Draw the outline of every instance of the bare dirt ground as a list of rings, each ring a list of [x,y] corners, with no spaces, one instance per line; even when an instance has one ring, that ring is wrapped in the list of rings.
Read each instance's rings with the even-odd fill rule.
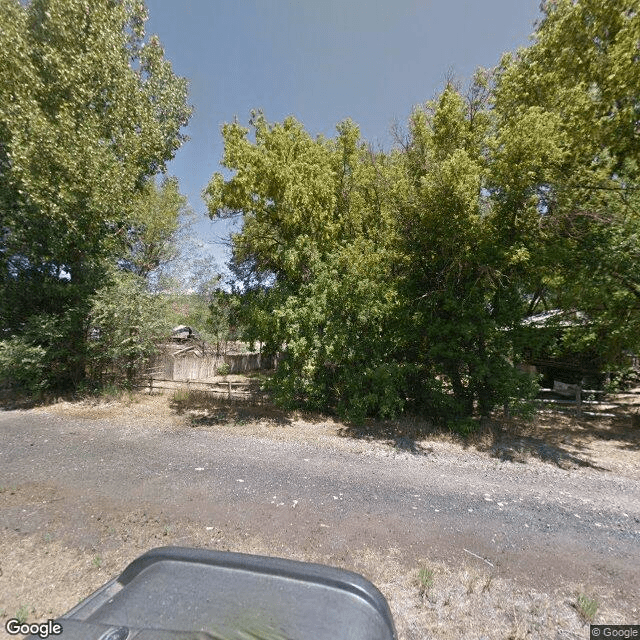
[[[555,412],[541,413],[532,422],[496,421],[468,440],[433,430],[421,420],[407,420],[354,428],[321,416],[286,414],[271,409],[213,404],[201,393],[153,395],[141,395],[101,401],[59,402],[42,407],[1,412],[0,435],[9,434],[0,468],[0,639],[9,616],[39,622],[62,614],[114,576],[136,557],[150,548],[169,545],[189,546],[284,557],[343,567],[360,573],[372,581],[389,600],[400,640],[471,638],[476,640],[588,638],[588,623],[640,624],[640,434],[633,397],[620,398],[630,406],[614,418],[574,417]],[[232,498],[235,511],[245,509],[246,515],[208,511],[197,501],[175,508],[159,499],[127,500],[127,485],[117,497],[107,479],[104,492],[79,485],[73,471],[57,476],[54,462],[44,460],[42,452],[53,450],[48,438],[71,433],[86,445],[88,464],[94,464],[89,454],[101,436],[115,431],[128,448],[148,438],[190,438],[193,446],[212,445],[273,450],[300,451],[311,458],[316,452],[330,474],[329,458],[354,466],[363,461],[367,469],[389,466],[389,474],[451,473],[470,478],[468,487],[486,477],[491,493],[478,489],[475,499],[490,506],[503,504],[495,496],[514,494],[525,471],[541,515],[557,529],[563,557],[545,559],[544,543],[507,546],[493,555],[481,536],[475,541],[468,532],[437,535],[426,524],[413,530],[398,514],[398,526],[391,531],[392,515],[372,515],[367,536],[358,522],[336,510],[290,505],[286,517],[271,515],[280,503],[250,508],[251,496]],[[28,456],[37,449],[44,468],[21,472],[18,464],[9,464],[6,456]],[[441,503],[432,498],[431,514],[442,515],[453,496],[445,493]],[[506,524],[508,533],[529,517],[533,511],[520,511]],[[38,439],[29,432],[11,428],[31,422],[43,425]],[[568,496],[557,513],[546,496]],[[62,444],[56,455],[70,460],[75,453]],[[497,511],[476,516],[490,523],[500,515]],[[581,521],[592,527],[583,533],[572,523]],[[369,509],[366,496],[354,508]],[[572,553],[572,536],[582,536]],[[401,500],[388,511],[405,508]],[[460,517],[457,509],[445,523]],[[293,511],[300,520],[288,523]],[[562,530],[570,517],[572,529]]]

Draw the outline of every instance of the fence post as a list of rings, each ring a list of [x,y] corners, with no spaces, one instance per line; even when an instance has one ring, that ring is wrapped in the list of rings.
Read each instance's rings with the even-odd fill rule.
[[[581,385],[577,385],[576,392],[576,408],[577,416],[580,417],[582,416],[582,405],[581,407],[582,399],[581,390]]]
[[[228,389],[228,399],[230,402],[232,397],[231,390],[231,382],[229,381],[227,381]]]

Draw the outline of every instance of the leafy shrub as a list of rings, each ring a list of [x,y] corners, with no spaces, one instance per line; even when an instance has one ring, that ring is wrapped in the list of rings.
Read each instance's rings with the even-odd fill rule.
[[[229,374],[231,370],[231,367],[229,363],[224,362],[217,367],[217,371],[218,375],[224,376]]]
[[[156,344],[165,336],[169,334],[169,323],[162,311],[163,302],[149,292],[144,279],[129,273],[117,272],[112,275],[109,283],[96,292],[91,301],[89,321],[94,337],[88,341],[88,367],[90,377],[101,386],[112,384],[130,386],[137,377],[142,374],[151,357],[156,351]]]
[[[14,336],[8,340],[0,341],[0,382],[14,385],[25,389],[31,392],[41,391],[49,385],[44,373],[46,368],[46,351],[42,346],[30,344],[25,338]]]
[[[478,420],[468,417],[462,417],[447,421],[447,427],[452,431],[464,437],[471,435],[478,428],[479,424]]]

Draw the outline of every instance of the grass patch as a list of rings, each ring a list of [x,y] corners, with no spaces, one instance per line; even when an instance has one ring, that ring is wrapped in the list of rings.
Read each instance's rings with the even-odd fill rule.
[[[15,618],[22,624],[26,623],[30,614],[34,614],[35,610],[32,606],[28,605],[23,605],[16,611]]]
[[[181,406],[188,405],[191,397],[191,390],[179,388],[174,391],[172,397],[172,403],[179,407]]]
[[[582,618],[587,622],[592,623],[595,619],[599,606],[597,600],[583,593],[579,593],[575,606],[576,609]]]
[[[422,597],[427,596],[429,591],[434,585],[434,577],[435,573],[433,569],[426,568],[422,567],[418,572],[419,592]]]

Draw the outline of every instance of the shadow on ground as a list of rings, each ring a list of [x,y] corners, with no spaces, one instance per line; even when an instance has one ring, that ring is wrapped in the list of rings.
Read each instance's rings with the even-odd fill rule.
[[[618,409],[613,416],[594,415],[578,417],[555,411],[539,412],[532,421],[504,420],[497,419],[491,422],[484,433],[470,439],[466,446],[472,446],[480,451],[486,451],[496,458],[509,461],[524,462],[531,457],[554,464],[562,468],[581,467],[588,467],[600,470],[607,470],[592,461],[592,447],[594,443],[610,441],[620,450],[640,451],[640,431],[636,406]]]
[[[379,442],[416,455],[425,455],[431,452],[428,442],[435,440],[454,442],[504,461],[525,463],[532,458],[563,468],[587,467],[599,470],[608,470],[593,460],[592,445],[596,442],[610,441],[621,451],[640,451],[640,421],[637,407],[629,406],[618,409],[615,416],[584,416],[580,418],[557,411],[540,412],[530,421],[514,418],[507,419],[496,417],[484,422],[475,432],[465,436],[434,426],[427,419],[416,417],[394,421],[374,422],[359,426],[343,425],[338,430],[338,434],[343,437]]]
[[[2,389],[0,392],[0,411],[26,410],[53,405],[63,401],[70,402],[74,402],[84,399],[86,396],[77,393],[69,392],[56,394],[50,393],[42,393],[32,394],[24,393],[11,389]]]
[[[392,421],[373,421],[360,425],[343,425],[339,427],[337,433],[342,437],[385,444],[399,451],[403,451],[416,455],[428,455],[433,452],[433,447],[423,442],[433,436],[442,437],[443,431],[435,427],[425,419],[416,417],[411,417]]]
[[[191,426],[232,425],[241,426],[250,422],[260,420],[267,420],[272,424],[283,426],[293,423],[293,419],[291,415],[270,405],[259,403],[253,397],[227,399],[223,397],[219,398],[206,391],[192,390],[185,393],[176,392],[168,404],[179,416],[188,413]]]

